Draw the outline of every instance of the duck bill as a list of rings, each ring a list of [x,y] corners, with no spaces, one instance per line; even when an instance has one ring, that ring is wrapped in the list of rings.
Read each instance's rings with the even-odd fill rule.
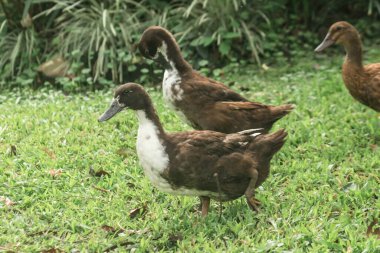
[[[98,122],[101,122],[109,120],[111,118],[121,111],[122,111],[124,107],[120,106],[117,100],[114,99],[110,106],[108,110],[101,115],[98,119]]]
[[[336,42],[330,38],[330,33],[328,33],[325,38],[320,45],[316,48],[315,49],[314,51],[316,52],[320,52],[324,50],[326,48],[334,44]]]

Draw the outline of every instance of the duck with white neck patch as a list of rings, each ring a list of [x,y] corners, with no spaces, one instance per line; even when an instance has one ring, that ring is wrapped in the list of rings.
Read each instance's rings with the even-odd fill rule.
[[[177,43],[172,34],[164,28],[156,26],[152,26],[145,30],[138,45],[139,49],[143,56],[160,64],[165,70],[163,80],[163,96],[166,102],[187,122],[196,129],[203,130],[212,130],[227,133],[231,133],[254,128],[263,128],[267,133],[274,123],[274,122],[286,115],[293,109],[293,105],[271,106],[249,101],[223,84],[203,76],[193,70],[192,66],[184,59]]]
[[[137,140],[137,153],[145,174],[156,188],[162,191],[173,194],[179,195],[200,196],[202,201],[202,216],[207,214],[211,198],[222,201],[232,200],[244,195],[250,208],[254,210],[258,210],[254,197],[256,188],[268,177],[271,157],[283,146],[287,134],[283,129],[271,134],[261,134],[259,130],[253,129],[233,134],[227,134],[210,131],[192,131],[167,134],[162,126],[149,96],[141,86],[131,83],[120,86],[115,93],[115,98],[110,107],[98,120],[104,121],[109,119],[124,109],[128,108],[136,111],[139,124]]]

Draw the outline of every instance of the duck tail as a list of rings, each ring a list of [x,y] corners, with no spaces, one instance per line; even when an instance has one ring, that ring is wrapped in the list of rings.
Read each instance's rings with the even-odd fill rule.
[[[282,147],[286,141],[287,133],[285,129],[281,129],[276,132],[271,134],[266,134],[257,136],[257,142],[255,146],[254,144],[254,148],[258,153],[262,154],[260,156],[264,158],[271,159],[275,153],[279,151]]]
[[[268,144],[270,145],[272,155],[273,155],[281,149],[285,142],[286,141],[287,133],[285,130],[286,129],[281,129],[276,132],[268,136],[270,139]]]
[[[283,117],[291,112],[295,107],[295,105],[293,104],[284,104],[286,105],[275,106],[271,107],[271,113],[274,119],[277,120]]]

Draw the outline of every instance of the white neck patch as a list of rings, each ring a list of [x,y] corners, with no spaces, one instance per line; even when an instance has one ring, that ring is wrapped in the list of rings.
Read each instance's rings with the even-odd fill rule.
[[[169,162],[169,158],[161,141],[158,134],[159,134],[158,130],[156,126],[151,120],[146,117],[146,113],[139,109],[136,113],[139,121],[139,125],[136,148],[137,148],[137,153],[142,167],[143,167],[145,175],[149,178],[153,185],[159,189],[165,191],[165,189],[172,187],[167,182],[161,175],[168,166]]]
[[[182,100],[183,92],[183,91],[180,86],[181,81],[181,77],[178,72],[173,63],[171,62],[169,63],[173,66],[171,70],[165,70],[164,74],[163,83],[163,95],[165,100],[170,104],[171,104],[178,100]]]
[[[158,46],[157,51],[154,57],[153,58],[153,59],[157,59],[159,55],[159,54],[163,55],[163,56],[168,63],[169,61],[167,51],[167,45],[163,40],[161,47],[159,47]]]

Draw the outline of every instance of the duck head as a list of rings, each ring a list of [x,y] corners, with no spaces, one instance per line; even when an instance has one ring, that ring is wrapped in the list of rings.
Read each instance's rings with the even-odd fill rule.
[[[135,110],[143,110],[148,106],[149,102],[149,98],[147,94],[141,85],[133,83],[128,83],[120,86],[116,89],[115,93],[114,98],[108,110],[101,115],[98,119],[99,123],[105,121],[111,118],[124,109],[129,108]]]
[[[138,45],[139,50],[142,55],[146,58],[153,60],[161,65],[166,68],[170,68],[170,62],[174,60],[173,58],[180,53],[178,46],[174,38],[170,32],[163,28],[158,26],[151,26],[145,30],[142,36]]]
[[[360,37],[358,31],[355,29],[356,28],[347,22],[343,21],[340,21],[335,23],[330,27],[328,32],[326,36],[322,42],[315,50],[315,52],[320,52],[324,50],[326,48],[334,44],[338,44],[343,45],[346,49],[352,41],[356,41],[361,38]]]

